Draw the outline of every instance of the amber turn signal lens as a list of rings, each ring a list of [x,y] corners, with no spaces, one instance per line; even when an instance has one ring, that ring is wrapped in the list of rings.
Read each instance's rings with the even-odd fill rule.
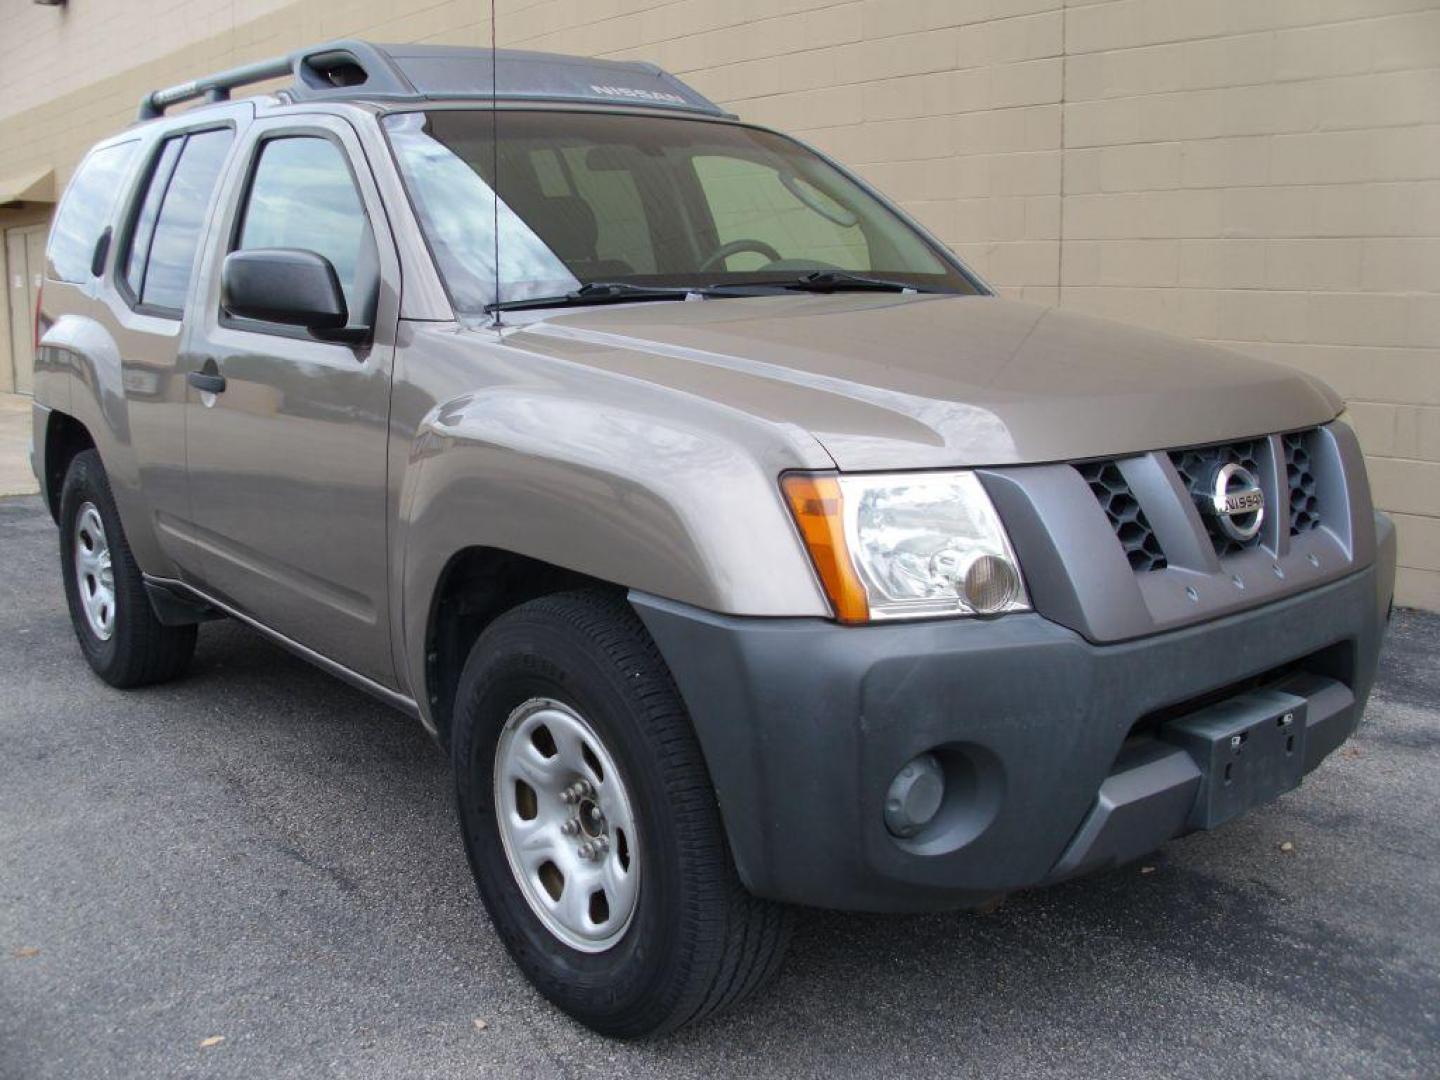
[[[845,542],[840,485],[835,477],[792,474],[782,478],[782,488],[825,592],[839,621],[847,623],[869,622],[869,608],[866,593],[852,565]]]

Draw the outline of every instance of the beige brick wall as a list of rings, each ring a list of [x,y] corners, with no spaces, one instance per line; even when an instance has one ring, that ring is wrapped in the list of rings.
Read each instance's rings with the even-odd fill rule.
[[[1369,461],[1377,500],[1401,525],[1400,600],[1440,610],[1440,0],[497,0],[502,45],[657,61],[744,116],[798,134],[851,164],[906,206],[1008,295],[1097,312],[1274,358],[1321,376],[1347,397]],[[82,73],[54,81],[42,103],[5,81],[21,54],[39,53],[10,30],[56,16],[23,0],[0,0],[0,178],[43,161],[66,173],[90,139],[127,121],[143,89],[337,34],[477,44],[489,39],[485,0],[310,0],[285,6],[212,0],[71,0],[70,23],[45,39],[48,59],[24,58],[50,70],[89,24],[87,8],[163,10],[192,29],[156,41],[151,18],[113,18]]]
[[[1065,155],[1062,303],[1214,340],[1318,374],[1346,396],[1369,461],[1377,502],[1396,515],[1401,537],[1400,597],[1406,602],[1440,609],[1440,5],[1430,0],[1297,0],[1290,2],[1121,0],[1068,7],[1066,28]]]
[[[226,32],[294,0],[68,0],[63,8],[40,6],[29,0],[0,0],[0,118],[24,112],[63,94],[93,85],[96,81]]]

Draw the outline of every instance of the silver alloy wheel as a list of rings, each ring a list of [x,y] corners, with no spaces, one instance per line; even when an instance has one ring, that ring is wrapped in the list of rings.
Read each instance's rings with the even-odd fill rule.
[[[82,607],[91,631],[100,641],[108,641],[113,634],[115,618],[115,592],[111,553],[100,512],[92,502],[85,502],[80,507],[74,525],[74,560],[77,586]]]
[[[530,698],[510,714],[500,735],[495,755],[494,800],[500,836],[513,875],[533,912],[551,932],[567,946],[590,954],[606,951],[621,938],[633,917],[638,900],[641,850],[629,795],[612,756],[591,726],[573,708],[552,699]]]

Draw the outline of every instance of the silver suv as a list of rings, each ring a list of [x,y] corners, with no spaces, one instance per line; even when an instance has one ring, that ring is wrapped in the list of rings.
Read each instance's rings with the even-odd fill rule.
[[[50,240],[35,384],[34,463],[60,532],[64,587],[84,657],[114,687],[159,683],[184,671],[201,621],[232,616],[421,721],[451,756],[464,846],[496,930],[527,975],[556,1005],[603,1033],[633,1037],[670,1030],[746,997],[778,968],[795,905],[882,911],[958,908],[1129,860],[1295,788],[1360,722],[1393,592],[1394,528],[1372,509],[1361,453],[1333,392],[1302,374],[1210,347],[997,297],[933,238],[854,175],[791,138],[740,122],[658,68],[534,54],[339,41],[146,96],[139,123],[92,149],[67,190]],[[277,95],[230,102],[233,87],[282,76],[292,81]]]

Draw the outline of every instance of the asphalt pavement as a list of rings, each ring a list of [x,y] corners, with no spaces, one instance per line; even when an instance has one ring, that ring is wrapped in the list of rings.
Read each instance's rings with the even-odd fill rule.
[[[1390,1077],[1440,1075],[1440,616],[1397,612],[1365,728],[1296,791],[1220,830],[1175,842],[1143,863],[1065,886],[1012,897],[994,913],[899,918],[805,913],[785,969],[769,993],[737,1012],[660,1042],[632,1045],[603,1041],[549,1008],[508,961],[476,896],[457,836],[445,760],[418,726],[234,624],[207,624],[191,674],[172,686],[121,694],[92,677],[73,642],[59,583],[55,529],[37,498],[0,499],[0,1077],[10,1080],[188,1077],[674,1077],[783,1076]]]

